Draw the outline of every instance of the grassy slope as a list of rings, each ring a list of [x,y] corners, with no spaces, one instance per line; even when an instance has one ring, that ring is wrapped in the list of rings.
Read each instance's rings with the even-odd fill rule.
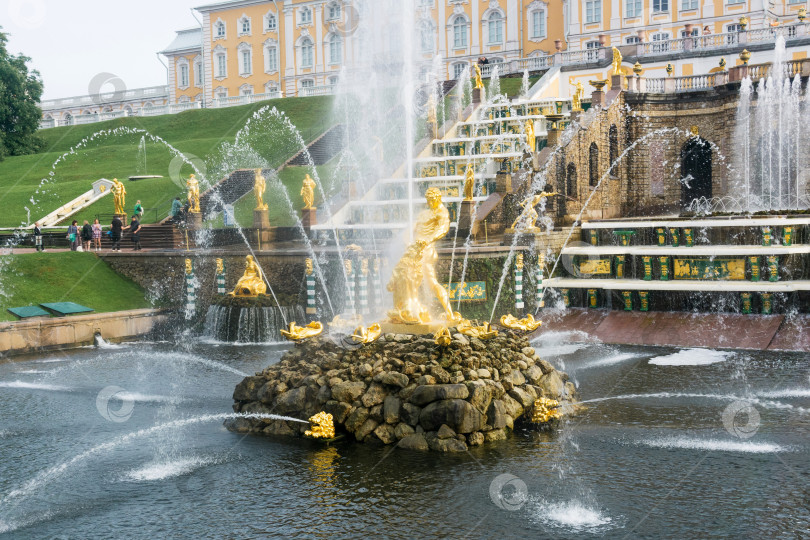
[[[65,152],[93,133],[125,126],[145,130],[164,139],[185,154],[192,154],[203,159],[216,153],[223,142],[231,142],[253,113],[264,106],[274,106],[286,113],[308,142],[326,129],[332,101],[331,97],[288,98],[223,109],[193,110],[178,114],[147,118],[127,118],[86,125],[47,129],[39,132],[45,143],[39,154],[29,156],[11,157],[0,163],[0,198],[3,202],[3,211],[0,215],[0,227],[14,227],[29,219],[24,206],[31,208],[30,220],[38,219],[89,189],[91,182],[101,177],[122,179],[138,173],[138,149],[142,134],[98,138],[80,151],[67,157],[56,166],[54,180],[45,185],[40,194],[35,194],[39,182],[47,176],[53,163]],[[137,199],[141,199],[147,211],[147,222],[152,221],[155,215],[149,209],[168,207],[172,198],[184,190],[169,178],[169,165],[174,155],[162,145],[151,143],[147,145],[148,174],[164,175],[168,178],[135,182],[124,181],[127,187],[127,210],[131,211]],[[90,219],[98,213],[112,213],[112,199],[108,196],[74,218]],[[279,163],[290,154],[289,147],[278,149],[282,155],[274,155],[271,148],[264,157],[270,161]],[[185,165],[179,172],[186,176],[193,170]],[[36,201],[35,205],[29,200],[33,197]]]
[[[6,309],[48,302],[71,301],[94,309],[98,312],[106,312],[151,307],[140,287],[133,282],[117,274],[104,262],[91,253],[66,252],[46,253],[3,256],[0,262],[0,312],[0,321],[18,320]]]

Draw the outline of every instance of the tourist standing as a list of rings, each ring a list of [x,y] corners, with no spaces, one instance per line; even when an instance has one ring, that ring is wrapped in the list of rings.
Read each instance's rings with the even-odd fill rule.
[[[178,217],[181,211],[183,206],[181,202],[179,197],[176,197],[172,204],[171,211],[172,219],[175,223],[179,223],[179,219]]]
[[[140,200],[137,200],[136,204],[134,208],[133,215],[138,217],[139,219],[140,220],[144,212],[144,210]]]
[[[102,228],[99,222],[98,218],[96,218],[92,226],[92,237],[94,245],[94,250],[98,253],[101,249],[101,240]]]
[[[140,239],[140,235],[141,227],[139,217],[137,214],[133,215],[133,216],[127,229],[129,229],[131,234],[131,240],[134,244],[133,251],[141,250]]]
[[[114,251],[120,251],[120,243],[122,235],[123,228],[123,224],[121,220],[117,214],[113,218],[110,228],[112,245],[111,250]]]
[[[79,234],[78,223],[75,219],[68,228],[67,233],[67,239],[69,240],[70,246],[71,251],[76,251],[78,247],[79,243]]]
[[[92,227],[86,219],[84,222],[81,232],[81,237],[83,246],[83,250],[89,252],[91,243],[93,236],[93,232]]]
[[[43,237],[39,222],[36,222],[34,228],[33,235],[34,233],[34,239],[36,251],[39,252],[44,251],[43,242]]]

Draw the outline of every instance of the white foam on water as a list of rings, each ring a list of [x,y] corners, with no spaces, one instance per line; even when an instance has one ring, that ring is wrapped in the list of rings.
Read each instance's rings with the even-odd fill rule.
[[[28,370],[22,370],[15,373],[24,374],[45,374],[50,373],[50,372],[46,370],[41,370],[32,369]]]
[[[638,359],[644,355],[633,353],[620,353],[602,359],[587,363],[577,367],[578,370],[596,367],[601,367],[613,365],[629,360]]]
[[[542,500],[536,503],[532,519],[546,526],[566,529],[575,532],[584,532],[599,528],[610,524],[613,520],[598,509],[585,505],[576,499],[570,501],[551,503]]]
[[[155,481],[187,474],[197,469],[216,462],[217,461],[212,459],[190,458],[167,461],[150,463],[140,468],[129,471],[125,476],[127,479],[135,481]]]
[[[63,386],[39,383],[30,383],[22,381],[0,381],[0,388],[12,388],[25,389],[40,390],[53,391],[68,392],[73,390],[71,388]]]
[[[681,350],[673,354],[651,358],[648,364],[663,366],[699,366],[715,364],[724,361],[734,354],[732,352],[698,348]]]
[[[56,363],[68,361],[66,359],[62,358],[56,358],[54,359],[43,359],[35,361],[34,363]]]
[[[145,394],[134,392],[123,391],[115,394],[115,398],[123,401],[144,402],[148,402],[167,403],[176,404],[185,400],[179,397],[159,395]]]
[[[554,344],[546,346],[535,346],[535,352],[542,357],[548,356],[548,357],[568,355],[576,352],[589,346],[587,343],[568,343],[564,344]]]
[[[764,398],[793,398],[810,397],[810,389],[806,388],[797,388],[793,389],[788,389],[772,391],[756,392],[756,396]]]
[[[776,453],[789,451],[789,448],[773,443],[736,440],[704,439],[689,437],[664,437],[660,438],[639,441],[640,444],[656,448],[681,449],[716,451],[752,453]]]

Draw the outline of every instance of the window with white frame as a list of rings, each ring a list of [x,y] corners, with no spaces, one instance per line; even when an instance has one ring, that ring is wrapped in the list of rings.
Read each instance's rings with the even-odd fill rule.
[[[668,12],[669,10],[669,0],[653,0],[653,13]]]
[[[453,78],[455,79],[459,79],[462,75],[464,71],[467,67],[467,63],[456,63],[454,64],[453,65]]]
[[[327,8],[327,21],[334,21],[340,19],[341,15],[341,6],[337,3],[331,3]]]
[[[339,35],[335,34],[329,40],[329,65],[338,65],[342,63],[342,57],[343,43],[342,39]]]
[[[245,84],[240,87],[240,95],[244,96],[248,96],[253,95],[254,91],[252,85]]]
[[[739,32],[743,31],[743,29],[742,25],[738,23],[736,23],[728,25],[726,31],[730,33],[733,32]]]
[[[641,16],[643,4],[643,0],[627,0],[626,5],[626,17],[628,18]]]
[[[625,43],[629,45],[637,44],[641,41],[639,37],[637,36],[629,36],[625,38]]]
[[[219,78],[223,78],[227,77],[227,58],[225,52],[220,52],[215,55],[216,76]]]
[[[336,77],[332,76],[334,77],[329,77],[328,81],[330,85],[334,87],[335,86],[338,84],[338,77]]]
[[[530,13],[530,22],[531,38],[545,38],[547,34],[546,27],[547,29],[546,20],[546,14],[545,10],[536,10],[531,12]]]
[[[726,3],[730,5],[741,4],[745,3],[745,0],[726,0]]]
[[[419,0],[418,7],[425,7],[432,8],[433,6],[433,0]]]
[[[594,62],[598,60],[599,51],[601,44],[597,41],[590,41],[586,43],[586,49],[587,53],[586,54],[588,62]]]
[[[585,2],[585,8],[586,13],[585,20],[586,24],[597,23],[601,21],[601,0],[589,0]]]
[[[314,49],[312,41],[308,36],[301,41],[300,50],[300,66],[303,68],[311,68],[314,63]]]
[[[226,26],[223,21],[219,20],[214,25],[214,35],[216,39],[222,38],[226,38]]]
[[[194,85],[197,87],[203,87],[203,65],[202,60],[198,58],[194,62]]]
[[[307,80],[302,80],[300,84],[302,89],[307,89],[314,88],[314,81],[310,79],[305,79]]]
[[[227,89],[222,87],[218,87],[215,91],[215,96],[219,99],[224,99],[228,97],[228,93]]]
[[[278,45],[272,44],[265,47],[265,60],[266,58],[265,67],[265,71],[270,73],[278,71],[279,67]]]
[[[459,14],[454,17],[451,24],[453,35],[453,48],[458,49],[468,47],[468,23],[467,18],[463,15]]]
[[[686,30],[682,30],[680,34],[682,38],[691,37],[695,37],[699,36],[699,30],[696,28],[691,30],[691,32],[687,32]]]
[[[805,3],[806,0],[789,0],[788,3],[791,4],[796,4]]]
[[[434,52],[434,32],[432,23],[429,21],[423,21],[420,25],[420,48],[423,53]]]
[[[278,83],[272,81],[265,84],[265,92],[268,94],[274,95],[278,93]]]
[[[488,19],[488,44],[491,45],[502,44],[504,39],[504,22],[502,14],[496,10],[495,12],[491,13]]]
[[[249,35],[251,34],[251,19],[246,16],[241,17],[237,23],[238,27],[238,36]]]
[[[652,39],[652,48],[653,52],[665,52],[669,51],[670,47],[669,41],[670,37],[669,33],[663,32],[654,33],[651,37]]]
[[[698,0],[682,0],[681,6],[681,10],[685,11],[690,10],[697,10],[699,5],[699,4]]]
[[[312,11],[309,7],[304,7],[299,11],[300,15],[299,23],[303,25],[304,24],[308,24],[312,23]]]
[[[178,86],[181,88],[187,88],[189,85],[189,66],[187,62],[183,62],[178,65]]]
[[[277,19],[275,13],[268,13],[265,17],[265,30],[271,32],[277,32]]]
[[[249,44],[243,43],[238,47],[239,53],[239,73],[243,76],[252,74],[252,51]]]

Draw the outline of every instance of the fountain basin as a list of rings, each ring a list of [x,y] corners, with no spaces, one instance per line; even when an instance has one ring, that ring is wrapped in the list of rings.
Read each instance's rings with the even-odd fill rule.
[[[504,439],[517,424],[531,422],[534,402],[541,396],[559,401],[564,412],[573,414],[577,400],[575,388],[568,377],[537,356],[524,335],[507,331],[493,339],[484,341],[456,333],[447,347],[438,346],[431,335],[385,334],[376,342],[357,348],[345,346],[341,341],[325,336],[299,343],[276,364],[240,382],[234,392],[234,411],[247,413],[272,412],[299,418],[308,418],[321,411],[332,414],[336,433],[349,435],[349,439],[372,444],[394,444],[407,450],[464,451],[469,447]],[[259,419],[238,418],[225,424],[232,431],[262,435],[302,436],[308,426],[290,422]],[[552,421],[542,427],[553,427],[557,421]]]

